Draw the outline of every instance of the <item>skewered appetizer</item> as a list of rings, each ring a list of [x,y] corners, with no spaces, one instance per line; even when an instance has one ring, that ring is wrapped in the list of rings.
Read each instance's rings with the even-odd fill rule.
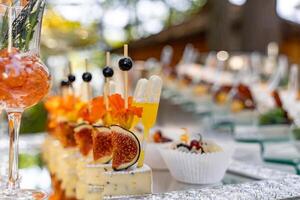
[[[275,102],[276,107],[264,113],[259,116],[259,125],[278,125],[291,124],[292,122],[292,121],[289,116],[287,111],[283,108],[283,105],[281,99],[277,90],[275,90],[272,92],[272,96]]]
[[[237,90],[233,96],[232,102],[231,105],[231,111],[234,112],[238,112],[242,110],[254,110],[255,108],[255,103],[252,94],[250,90],[246,85],[240,84],[239,84],[236,90]]]
[[[223,85],[217,90],[213,96],[215,102],[215,106],[212,107],[215,109],[215,113],[219,113],[222,115],[216,115],[216,124],[220,123],[221,124],[224,122],[233,124],[250,124],[254,123],[254,122],[257,117],[258,113],[255,108],[256,108],[256,104],[253,97],[252,93],[247,85],[240,83],[236,85]]]
[[[211,90],[212,84],[202,80],[203,81],[201,81],[194,86],[193,91],[194,95],[199,96],[203,96],[209,94],[210,90]]]
[[[58,192],[58,193],[67,197],[67,198],[71,198],[75,197],[75,190],[77,178],[76,173],[76,164],[78,156],[77,151],[78,153],[74,132],[77,122],[80,117],[80,112],[82,108],[86,106],[86,102],[84,102],[79,98],[75,96],[72,86],[73,81],[67,80],[63,80],[61,83],[61,96],[52,96],[46,101],[45,106],[49,113],[48,118],[48,131],[49,135],[43,146],[43,157],[54,180],[56,180],[63,192]],[[68,79],[73,80],[72,74],[69,74]],[[59,195],[58,199],[63,197]]]
[[[226,103],[228,100],[228,95],[232,88],[232,86],[230,85],[222,85],[213,95],[213,99],[216,104],[218,105],[222,105],[226,104]]]
[[[146,89],[151,97],[156,97],[150,101],[140,102],[135,98],[128,95],[128,71],[132,68],[133,62],[127,55],[127,47],[125,47],[125,57],[119,60],[119,66],[124,75],[124,96],[113,92],[114,85],[111,79],[114,73],[113,69],[109,65],[109,54],[107,54],[107,65],[103,70],[103,75],[105,79],[104,90],[103,96],[96,97],[91,100],[91,94],[87,83],[92,80],[92,75],[86,71],[82,77],[85,82],[82,88],[86,95],[81,95],[81,100],[76,97],[63,94],[61,97],[53,97],[49,99],[46,106],[50,112],[49,125],[49,131],[51,136],[45,143],[44,156],[50,170],[61,183],[62,188],[67,197],[82,199],[100,199],[106,196],[117,196],[143,194],[152,192],[152,174],[151,170],[148,166],[143,164],[143,156],[141,156],[144,150],[148,136],[147,134],[141,136],[132,131],[135,125],[134,121],[139,121],[145,118],[150,124],[149,117],[151,113],[151,126],[155,121],[161,88],[161,79],[156,76],[150,77],[149,84],[147,79],[147,88],[138,89],[138,85],[136,90],[138,94],[145,94]],[[67,81],[62,82],[62,91],[69,92],[70,85],[75,81],[76,77],[70,74]],[[59,125],[62,121],[69,125],[62,129]],[[48,149],[53,145],[57,146],[53,151]],[[57,166],[56,170],[51,167],[55,162]],[[69,174],[75,169],[76,174]],[[66,102],[64,100],[69,98],[73,99]],[[62,169],[68,167],[69,171]],[[154,107],[156,112],[152,113]],[[66,160],[66,150],[68,155]]]
[[[238,84],[238,86],[234,88],[234,86],[228,85],[224,85],[220,87],[214,95],[214,100],[217,104],[222,105],[226,104],[229,100],[229,96],[231,92],[233,93],[230,107],[232,112],[238,112],[244,110],[254,110],[255,108],[255,103],[251,92],[248,86],[247,86],[243,84]]]
[[[91,122],[88,129],[92,129],[91,133],[92,137],[92,158],[88,156],[78,162],[77,167],[77,171],[80,178],[76,188],[77,198],[82,199],[98,199],[104,196],[115,196],[151,193],[152,189],[151,169],[146,165],[142,165],[139,169],[135,167],[141,153],[141,144],[136,134],[131,131],[134,125],[134,119],[139,119],[147,112],[147,108],[142,105],[136,104],[132,97],[128,97],[127,90],[127,71],[131,69],[132,63],[130,58],[126,57],[119,60],[119,67],[124,73],[125,86],[124,91],[124,98],[118,94],[110,94],[109,80],[113,75],[113,70],[108,67],[103,68],[103,74],[105,78],[104,93],[102,100],[97,103],[98,108],[93,109],[93,102],[90,110],[96,110],[97,114],[102,113],[102,123],[99,119],[97,123]],[[82,124],[83,129],[87,129],[86,124]],[[91,191],[91,187],[99,189]],[[144,184],[136,184],[142,181]]]

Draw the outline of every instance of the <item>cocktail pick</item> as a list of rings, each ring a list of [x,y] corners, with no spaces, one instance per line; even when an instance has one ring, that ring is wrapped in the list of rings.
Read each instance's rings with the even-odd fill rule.
[[[115,93],[116,93],[116,83],[114,81],[110,80],[109,83],[109,95],[111,95]]]
[[[80,95],[84,98],[84,100],[88,101],[91,98],[92,94],[90,86],[90,82],[92,79],[92,75],[89,71],[88,73],[88,61],[89,60],[85,59],[85,71],[82,76],[82,78],[84,82],[84,90],[83,88],[84,93]]]
[[[8,8],[8,53],[11,53],[12,51],[12,44],[13,46],[12,42],[13,44],[12,39],[12,9],[11,2]]]
[[[68,63],[68,72],[69,70],[68,78],[69,84],[71,88],[72,92],[73,96],[74,94],[74,89],[73,84],[76,80],[76,76],[72,73],[72,64],[70,60]]]
[[[70,82],[67,80],[63,79],[60,84],[60,93],[63,98],[66,98],[69,94],[69,88]]]
[[[109,68],[110,62],[110,53],[108,52],[106,52],[106,67],[104,67],[102,73],[103,71],[103,76],[105,77],[104,88],[104,97],[106,109],[108,110],[109,106],[109,102],[108,97],[110,93],[110,78],[113,76],[114,72],[112,68],[110,66]]]
[[[130,57],[128,57],[128,46],[126,43],[124,46],[124,57],[119,60],[119,67],[121,71],[122,69],[124,76],[124,93],[125,105],[125,109],[129,108],[128,107],[128,71],[132,68],[133,64],[133,63]]]

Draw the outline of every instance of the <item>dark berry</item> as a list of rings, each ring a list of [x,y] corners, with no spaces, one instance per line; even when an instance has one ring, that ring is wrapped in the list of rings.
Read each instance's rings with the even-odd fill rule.
[[[75,82],[76,78],[75,75],[71,74],[69,74],[68,77],[69,82],[71,83]]]
[[[195,140],[192,140],[190,144],[190,148],[191,148],[195,147],[198,151],[201,147],[199,141]]]
[[[130,59],[132,58],[126,57],[120,59],[118,65],[119,63],[119,68],[123,71],[128,71],[132,68],[133,64],[132,60]]]
[[[179,148],[185,148],[189,150],[190,150],[190,146],[186,145],[187,144],[180,143],[179,145],[178,143],[176,147]]]
[[[86,73],[83,73],[82,77],[83,81],[88,82],[90,82],[92,79],[92,74],[88,72],[84,72]]]
[[[103,72],[104,77],[108,78],[113,76],[114,74],[114,72],[112,68],[107,66],[103,69],[102,73]]]
[[[71,85],[70,84],[68,80],[62,80],[60,84],[62,88],[63,87]]]

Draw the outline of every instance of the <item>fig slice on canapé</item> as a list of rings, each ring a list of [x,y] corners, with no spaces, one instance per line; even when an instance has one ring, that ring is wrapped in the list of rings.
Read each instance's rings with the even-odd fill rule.
[[[83,123],[78,125],[77,125],[74,130],[74,134],[75,140],[78,146],[79,150],[82,155],[87,156],[91,150],[92,150],[93,146],[92,134],[93,126]]]
[[[57,136],[58,140],[60,141],[64,148],[65,147],[75,147],[76,145],[75,139],[74,136],[74,130],[75,124],[71,122],[63,121],[62,121],[58,123],[56,129],[55,127],[55,131],[54,135]]]
[[[114,126],[111,126],[112,134],[113,151],[113,155],[112,168],[117,171],[126,169],[130,167],[135,164],[138,160],[140,155],[140,149],[141,151],[140,143],[138,139],[135,134],[128,130],[116,125],[112,125]]]
[[[102,126],[94,126],[94,128],[92,132],[93,146],[93,155],[94,161],[96,161],[100,163],[108,163],[112,158],[112,149],[113,151],[112,142],[112,133],[110,129],[110,128]]]

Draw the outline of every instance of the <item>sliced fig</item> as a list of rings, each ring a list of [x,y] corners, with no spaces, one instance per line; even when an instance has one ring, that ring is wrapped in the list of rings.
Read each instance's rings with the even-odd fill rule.
[[[81,124],[75,127],[74,131],[75,140],[82,155],[87,156],[92,149],[93,147],[92,132],[93,126],[92,126],[88,124]]]
[[[92,132],[93,146],[93,156],[94,160],[100,163],[105,163],[109,162],[112,158],[112,153],[113,149],[112,144],[112,134],[111,129],[103,126],[95,126]]]
[[[135,134],[128,130],[116,125],[112,125],[114,126],[111,126],[112,134],[113,151],[113,155],[112,168],[117,171],[126,169],[130,167],[135,164],[138,160],[140,156],[141,146],[140,148],[140,143],[138,139]]]
[[[75,139],[74,136],[74,129],[75,125],[76,124],[65,121],[61,121],[63,122],[59,122],[57,126],[55,131],[55,135],[56,135],[63,146],[64,147],[75,147],[76,145]]]

